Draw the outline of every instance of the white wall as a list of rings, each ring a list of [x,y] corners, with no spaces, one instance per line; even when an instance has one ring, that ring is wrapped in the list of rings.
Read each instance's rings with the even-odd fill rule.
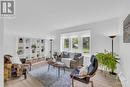
[[[3,31],[4,33],[3,27],[4,29],[3,25],[3,21],[4,20],[0,19],[0,86],[3,87],[4,87],[3,80],[3,75],[4,77],[3,72],[3,66],[4,68],[3,64],[3,60],[4,62],[3,57]]]
[[[50,34],[53,34],[55,38],[54,43],[54,51],[58,51],[59,53],[60,49],[60,34],[68,33],[72,32],[76,32],[86,30],[90,30],[91,34],[91,53],[94,54],[97,52],[103,52],[105,48],[106,49],[111,50],[111,39],[107,36],[119,33],[119,27],[118,29],[119,23],[119,18],[112,18],[114,19],[105,20],[100,22],[92,23],[87,25],[83,25],[70,28],[62,29],[64,30],[55,31],[52,33]],[[119,37],[117,36],[114,40],[114,53],[115,51],[118,55],[119,41]]]
[[[124,16],[122,19],[121,17],[120,24],[120,33],[121,31],[120,40],[120,54],[119,52],[120,56],[120,77],[122,81],[123,87],[130,87],[130,82],[129,84],[130,80],[130,71],[129,67],[130,61],[130,43],[123,43],[123,25],[122,25],[124,20]]]
[[[16,35],[12,33],[6,32],[4,32],[4,46],[3,53],[6,54],[13,55],[11,56],[16,57]]]
[[[128,15],[129,13],[130,15],[130,4],[129,6],[130,0],[125,0],[127,4],[125,4],[125,8],[124,11],[123,9],[124,13],[121,18],[120,21],[120,29],[119,27],[121,35],[120,36],[120,59],[121,57],[120,62],[120,70],[121,72],[120,75],[121,73],[120,78],[121,78],[123,87],[130,87],[130,68],[129,70],[130,62],[130,43],[123,43],[123,22]]]
[[[19,63],[19,61],[16,50],[17,50],[16,46],[17,48],[17,42],[16,44],[17,37],[21,37],[19,36],[23,37],[34,38],[40,38],[45,39],[45,36],[41,35],[33,34],[19,33],[14,33],[9,31],[5,31],[4,34],[4,42],[2,43],[4,43],[3,47],[4,45],[3,54],[8,54],[13,56],[13,62],[15,62]],[[46,39],[45,43],[46,41],[45,46],[45,56],[48,57],[49,57],[50,53],[48,52],[50,51],[49,48],[48,39]]]
[[[94,54],[98,52],[104,52],[104,49],[111,51],[112,47],[112,39],[108,37],[112,35],[116,35],[118,36],[114,38],[114,51],[117,55],[119,52],[119,27],[118,29],[119,23],[119,18],[113,18],[115,19],[111,19],[95,23],[91,24],[91,30],[90,28],[91,32],[91,48],[92,54]]]

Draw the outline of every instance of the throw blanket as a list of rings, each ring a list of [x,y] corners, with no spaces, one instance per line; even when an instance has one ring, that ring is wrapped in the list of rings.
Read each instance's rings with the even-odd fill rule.
[[[61,62],[62,61],[69,69],[70,67],[70,61],[74,58],[62,58]]]

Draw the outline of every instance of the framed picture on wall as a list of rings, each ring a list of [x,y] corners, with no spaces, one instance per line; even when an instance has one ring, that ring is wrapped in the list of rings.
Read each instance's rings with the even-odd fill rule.
[[[130,13],[126,18],[123,23],[123,42],[126,43],[130,43]]]

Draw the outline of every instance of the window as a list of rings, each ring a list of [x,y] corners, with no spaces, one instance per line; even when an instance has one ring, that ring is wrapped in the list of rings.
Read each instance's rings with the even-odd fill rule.
[[[72,48],[77,50],[78,48],[78,37],[74,37],[73,39],[72,37]]]
[[[90,37],[84,37],[82,38],[83,40],[83,53],[84,55],[89,53],[90,47]]]
[[[64,41],[64,47],[65,49],[69,49],[69,38],[65,38]]]
[[[74,32],[63,34],[61,34],[61,38],[60,42],[61,40],[60,45],[60,49],[61,51],[65,51],[77,53],[83,53],[81,54],[85,56],[89,55],[91,47],[89,46],[91,46],[90,43],[90,31],[88,30],[86,31]]]

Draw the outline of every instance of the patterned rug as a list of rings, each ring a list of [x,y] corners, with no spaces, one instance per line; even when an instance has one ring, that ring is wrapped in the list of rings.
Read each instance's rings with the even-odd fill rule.
[[[44,64],[45,65],[40,65],[40,67],[35,67],[35,69],[34,69],[30,72],[29,73],[30,75],[40,81],[43,85],[43,87],[71,87],[71,81],[70,76],[69,76],[72,71],[71,69],[66,69],[64,74],[64,70],[61,70],[61,75],[59,79],[58,76],[58,72],[57,68],[53,68],[52,66],[48,72],[48,66]],[[94,84],[94,87],[122,87],[120,81],[118,80],[112,79],[104,76],[103,72],[102,72],[99,70],[98,70],[95,76],[93,76],[95,77],[90,79],[93,80]],[[82,84],[78,82],[75,81],[75,87],[91,87],[91,85],[89,84]]]
[[[73,70],[67,69],[65,70],[65,74],[64,72],[61,68],[60,77],[59,79],[58,76],[58,72],[57,68],[51,67],[49,71],[48,70],[48,66],[47,65],[33,70],[30,72],[29,72],[31,76],[35,77],[37,79],[46,87],[71,87],[71,80],[69,74],[70,76],[70,72]]]

